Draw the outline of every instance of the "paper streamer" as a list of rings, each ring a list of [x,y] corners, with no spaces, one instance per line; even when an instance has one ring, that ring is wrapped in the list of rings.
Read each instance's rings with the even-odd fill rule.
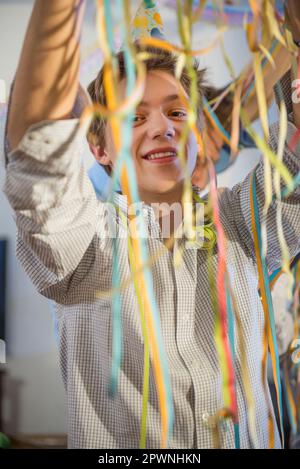
[[[95,104],[86,110],[84,116],[99,115],[108,119],[112,128],[118,157],[111,185],[112,194],[120,180],[123,194],[127,196],[129,204],[139,202],[136,177],[130,153],[131,141],[131,123],[135,108],[143,94],[146,77],[142,59],[134,50],[132,39],[140,38],[141,44],[155,46],[169,51],[179,56],[176,76],[179,81],[183,66],[188,71],[191,83],[188,102],[184,97],[188,115],[187,124],[182,134],[179,147],[179,156],[185,177],[182,203],[190,208],[184,212],[186,235],[192,241],[196,228],[206,234],[205,248],[211,253],[217,241],[218,263],[216,280],[211,275],[211,291],[215,317],[215,340],[221,369],[224,406],[214,417],[214,440],[216,445],[220,445],[219,423],[222,419],[231,418],[234,424],[236,448],[240,447],[235,379],[235,333],[242,348],[244,343],[242,326],[239,322],[226,267],[226,243],[218,211],[218,195],[212,163],[207,159],[210,178],[210,198],[213,220],[201,227],[195,227],[193,210],[191,202],[194,196],[184,157],[185,145],[190,131],[194,132],[205,159],[205,143],[196,124],[198,99],[195,73],[193,69],[192,57],[209,53],[218,43],[222,46],[222,35],[228,26],[228,10],[223,3],[220,7],[216,37],[207,48],[192,50],[192,27],[197,18],[205,18],[207,3],[201,0],[194,9],[191,1],[176,2],[179,33],[182,45],[175,46],[163,38],[162,20],[154,2],[146,0],[133,22],[136,36],[131,34],[130,4],[127,0],[117,2],[120,15],[124,18],[123,39],[127,80],[126,96],[121,101],[118,96],[111,6],[107,0],[97,2],[99,14],[99,40],[105,63],[104,81],[107,98],[107,107]],[[282,157],[286,133],[287,117],[282,106],[280,116],[280,131],[277,155],[270,149],[267,142],[268,134],[267,99],[264,82],[265,75],[275,64],[279,46],[286,45],[288,54],[291,49],[282,30],[281,19],[274,7],[274,2],[266,0],[264,9],[260,8],[260,3],[249,0],[246,31],[253,60],[253,73],[242,73],[240,77],[235,77],[230,60],[223,47],[223,56],[233,78],[230,90],[235,90],[231,132],[227,132],[215,113],[216,106],[221,105],[221,100],[214,103],[204,102],[204,112],[206,117],[235,155],[239,149],[240,119],[252,139],[265,157],[265,205],[260,219],[257,205],[255,180],[252,184],[252,218],[261,290],[265,315],[266,333],[264,338],[263,379],[266,365],[267,345],[270,349],[277,390],[278,403],[281,414],[281,394],[274,322],[268,284],[269,279],[264,259],[267,247],[266,238],[266,219],[269,206],[276,196],[278,200],[287,196],[300,182],[300,173],[293,177],[283,163]],[[146,245],[141,236],[135,236],[139,229],[146,230],[141,214],[130,218],[132,232],[128,242],[128,250],[132,275],[127,279],[121,278],[118,269],[118,245],[114,244],[114,256],[112,288],[109,292],[97,292],[97,296],[108,294],[112,295],[113,315],[113,348],[111,390],[112,395],[117,392],[118,376],[122,361],[122,291],[133,282],[139,308],[145,347],[143,397],[141,415],[140,447],[144,448],[146,444],[147,422],[147,408],[150,359],[153,366],[162,425],[161,447],[167,447],[171,438],[174,415],[170,380],[150,268],[161,253],[149,258]],[[259,447],[255,426],[255,405],[247,365],[247,358],[242,350],[241,359],[245,367],[242,373],[243,384],[248,407],[249,430],[254,447]],[[247,99],[255,92],[264,136],[260,136],[254,131],[243,107]],[[289,275],[288,255],[281,222],[281,213],[278,209],[277,222],[284,269]],[[269,417],[270,447],[274,446],[273,420]],[[276,195],[271,194],[272,181],[275,185]],[[280,180],[285,183],[285,189],[280,191]],[[275,171],[274,181],[272,177],[272,167]],[[293,419],[295,414],[291,404]],[[170,239],[169,246],[175,241]]]

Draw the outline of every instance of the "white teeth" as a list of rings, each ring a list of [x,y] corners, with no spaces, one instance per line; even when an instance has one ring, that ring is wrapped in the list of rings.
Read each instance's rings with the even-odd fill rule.
[[[148,155],[146,158],[149,159],[153,159],[162,158],[170,156],[176,156],[176,152],[168,151],[166,152],[162,152]]]

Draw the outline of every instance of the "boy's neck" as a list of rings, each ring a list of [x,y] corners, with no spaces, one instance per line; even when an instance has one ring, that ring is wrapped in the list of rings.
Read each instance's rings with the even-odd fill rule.
[[[174,232],[182,222],[182,216],[177,217],[174,213],[174,204],[182,205],[183,186],[183,182],[182,182],[168,192],[162,193],[149,192],[142,190],[144,189],[139,188],[140,199],[148,205],[152,206],[156,219],[159,223],[163,232],[163,226],[169,226],[170,230],[169,235],[162,234],[166,242],[171,234],[172,235]],[[182,213],[182,209],[178,212]],[[172,250],[172,246],[168,249]],[[161,207],[158,209],[159,205]]]
[[[157,192],[149,191],[139,188],[140,199],[145,203],[149,205],[154,204],[166,203],[170,205],[174,203],[181,203],[183,191],[183,182],[181,182],[170,190],[166,192],[162,193]]]

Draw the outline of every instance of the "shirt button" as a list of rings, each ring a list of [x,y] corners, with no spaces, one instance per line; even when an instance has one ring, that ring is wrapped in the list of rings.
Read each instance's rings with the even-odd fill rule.
[[[225,432],[227,432],[229,428],[229,421],[228,423],[227,419],[223,419],[223,421],[222,419],[220,423],[221,429]]]
[[[196,367],[198,362],[197,362],[196,358],[194,361],[193,359],[192,366],[193,367],[195,368]]]
[[[202,415],[202,420],[204,424],[207,428],[212,429],[215,427],[215,422],[213,416],[214,415],[211,415],[207,412],[205,411]]]

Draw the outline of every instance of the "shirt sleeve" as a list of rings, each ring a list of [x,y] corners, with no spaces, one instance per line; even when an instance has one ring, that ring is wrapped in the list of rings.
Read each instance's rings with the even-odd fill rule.
[[[273,271],[280,267],[282,263],[282,257],[278,233],[276,216],[279,205],[282,211],[282,221],[284,236],[289,249],[290,258],[294,257],[300,250],[300,187],[298,186],[289,196],[281,200],[277,200],[274,198],[269,208],[267,216],[267,252],[266,261],[269,272]],[[251,172],[244,181],[234,186],[232,190],[226,189],[222,194],[220,198],[220,202],[225,214],[230,210],[231,223],[234,223],[239,235],[240,242],[251,257],[255,260],[255,254],[251,218],[250,192],[251,176]],[[291,149],[290,143],[297,129],[293,123],[293,117],[291,101],[291,88],[289,93],[287,84],[282,89],[287,109],[290,111],[288,122],[288,127],[284,151],[283,162],[294,178],[300,170],[300,142],[298,141],[295,149]],[[262,160],[254,170],[257,190],[257,197],[260,219],[262,221],[263,208],[265,200],[264,177],[264,163]],[[279,129],[279,123],[277,122],[270,127],[270,133],[269,146],[276,155],[277,152]],[[288,74],[284,77],[285,83],[288,79]],[[272,191],[274,196],[274,185]],[[274,175],[273,168],[271,173]]]
[[[72,275],[88,249],[95,249],[93,241],[95,236],[100,207],[82,162],[82,152],[85,135],[77,119],[56,121],[44,121],[30,127],[15,150],[9,152],[6,156],[6,172],[4,191],[13,210],[17,228],[17,256],[39,292],[62,303],[72,285]],[[88,259],[92,260],[94,255],[89,255]],[[76,275],[76,282],[80,280]]]

